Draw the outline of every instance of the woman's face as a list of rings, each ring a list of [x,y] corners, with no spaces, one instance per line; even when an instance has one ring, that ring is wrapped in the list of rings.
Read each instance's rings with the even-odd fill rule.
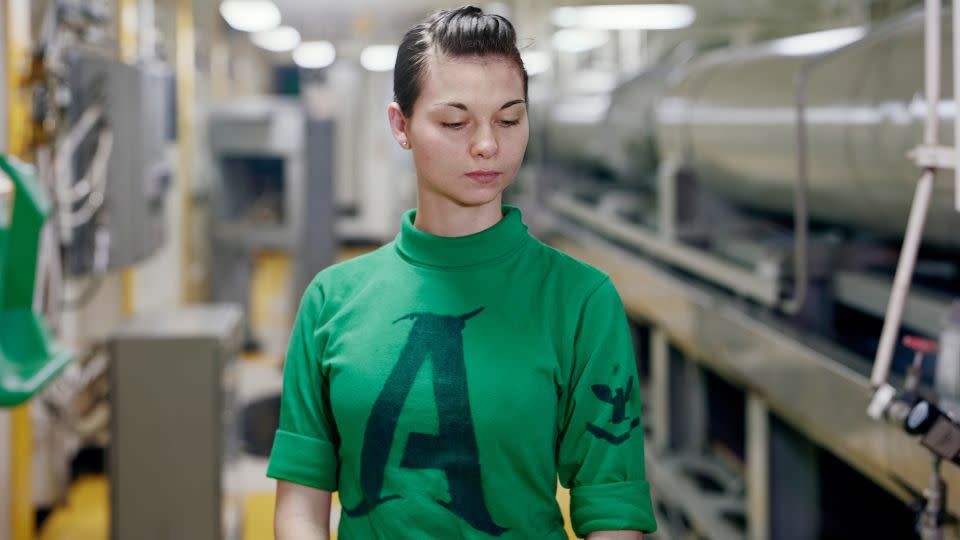
[[[431,55],[425,67],[420,94],[414,104],[412,117],[404,118],[396,104],[391,105],[390,117],[394,133],[401,145],[413,151],[421,197],[441,197],[462,206],[479,206],[500,200],[500,195],[514,178],[522,162],[529,136],[529,127],[522,78],[516,63],[501,57],[475,57],[459,58]]]

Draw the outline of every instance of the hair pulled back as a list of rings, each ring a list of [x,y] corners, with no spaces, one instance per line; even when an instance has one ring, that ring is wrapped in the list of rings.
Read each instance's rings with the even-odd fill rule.
[[[524,99],[527,93],[528,77],[516,44],[516,35],[513,25],[505,18],[499,15],[484,13],[479,7],[465,6],[457,9],[438,11],[408,31],[399,45],[394,72],[394,98],[405,116],[410,117],[413,112],[413,106],[420,93],[428,59],[431,53],[453,57],[498,56],[516,63],[523,81]]]

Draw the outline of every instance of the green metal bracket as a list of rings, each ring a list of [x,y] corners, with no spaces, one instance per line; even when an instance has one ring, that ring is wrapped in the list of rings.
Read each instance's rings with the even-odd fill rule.
[[[31,166],[10,157],[0,156],[0,171],[13,185],[12,208],[0,198],[0,407],[12,407],[25,402],[55,377],[72,359],[72,354],[54,341],[41,316],[33,311],[33,304],[41,229],[50,212],[50,206]]]

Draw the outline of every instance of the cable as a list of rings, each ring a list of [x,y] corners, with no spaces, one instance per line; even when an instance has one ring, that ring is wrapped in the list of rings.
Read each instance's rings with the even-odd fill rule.
[[[113,145],[113,134],[111,130],[104,128],[101,132],[96,152],[87,174],[81,182],[87,182],[87,186],[95,186],[96,190],[90,193],[80,208],[64,216],[67,225],[72,228],[76,228],[89,222],[103,204],[105,199],[107,168]],[[90,176],[103,179],[95,183],[86,181]]]
[[[101,274],[95,274],[90,277],[86,286],[82,292],[75,298],[72,299],[63,294],[61,306],[63,311],[76,311],[83,308],[94,298],[101,287],[104,280],[105,276]]]

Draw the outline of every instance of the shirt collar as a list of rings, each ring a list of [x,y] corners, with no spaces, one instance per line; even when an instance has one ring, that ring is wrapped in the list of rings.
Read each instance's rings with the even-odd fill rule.
[[[418,229],[414,225],[417,209],[411,209],[404,213],[399,234],[396,239],[396,246],[401,255],[415,263],[430,266],[446,268],[468,267],[493,262],[509,254],[529,236],[519,208],[511,205],[502,205],[502,219],[492,226],[480,232],[458,237],[444,237],[431,234]]]

